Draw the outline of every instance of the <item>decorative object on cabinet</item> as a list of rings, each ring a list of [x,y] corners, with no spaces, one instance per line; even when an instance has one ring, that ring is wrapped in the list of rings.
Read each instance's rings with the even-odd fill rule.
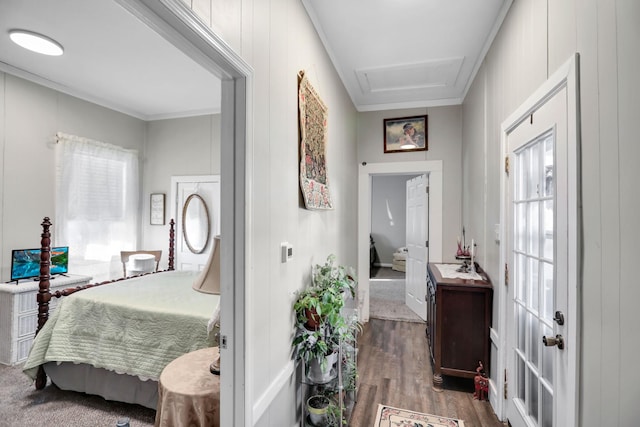
[[[490,360],[489,356],[490,345],[489,330],[491,322],[493,289],[490,280],[484,271],[477,264],[475,273],[456,272],[456,265],[428,263],[428,308],[427,333],[433,368],[433,386],[436,391],[442,391],[443,376],[453,376],[475,379],[479,360],[486,368]]]
[[[388,119],[384,119],[384,153],[423,151],[428,151],[428,141],[427,136],[428,134],[427,115],[422,116],[418,116]]]
[[[300,292],[293,306],[296,319],[296,333],[292,342],[294,349],[294,356],[302,365],[302,401],[306,401],[313,395],[325,396],[329,399],[327,418],[324,422],[311,419],[311,410],[305,405],[303,425],[322,426],[344,425],[349,418],[354,403],[357,386],[357,336],[362,327],[358,320],[355,301],[356,287],[355,273],[349,268],[335,264],[335,255],[329,255],[323,265],[314,265],[312,269],[312,285]]]
[[[299,71],[298,76],[299,137],[300,141],[300,165],[299,169],[301,190],[304,198],[306,209],[334,209],[329,189],[326,152],[327,128],[328,113],[327,108],[320,97],[307,78],[304,71]]]
[[[152,193],[150,196],[150,225],[165,225],[165,193]]]

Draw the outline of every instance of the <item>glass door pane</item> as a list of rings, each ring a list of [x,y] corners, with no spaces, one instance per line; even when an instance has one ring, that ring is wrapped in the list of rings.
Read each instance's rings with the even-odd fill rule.
[[[533,141],[515,153],[516,170],[513,209],[515,230],[513,255],[514,263],[514,282],[516,289],[514,297],[517,331],[515,357],[517,361],[516,386],[516,400],[520,400],[519,408],[526,413],[521,414],[533,425],[543,427],[552,427],[553,399],[553,348],[542,345],[542,335],[552,335],[555,279],[554,274],[554,136],[550,133]]]

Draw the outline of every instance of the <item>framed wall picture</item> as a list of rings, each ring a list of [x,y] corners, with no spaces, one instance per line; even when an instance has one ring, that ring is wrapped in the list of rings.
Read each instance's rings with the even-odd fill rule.
[[[427,115],[417,116],[398,118],[384,119],[384,153],[420,151],[426,151],[428,148],[427,134],[428,136]]]
[[[150,196],[150,225],[165,225],[165,193],[152,193]]]

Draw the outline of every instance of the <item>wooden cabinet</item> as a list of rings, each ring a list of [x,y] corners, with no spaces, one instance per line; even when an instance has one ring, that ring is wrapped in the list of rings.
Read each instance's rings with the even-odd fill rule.
[[[478,362],[482,360],[487,376],[489,373],[489,356],[490,345],[489,330],[491,323],[493,288],[485,273],[480,268],[478,272],[482,280],[443,277],[438,264],[429,263],[428,268],[428,309],[427,332],[433,368],[433,385],[436,390],[442,390],[443,375],[470,378],[475,376]]]
[[[24,362],[28,356],[38,323],[38,311],[37,296],[39,289],[39,281],[31,281],[16,283],[0,283],[0,363],[10,365]],[[49,281],[51,291],[87,284],[92,278],[88,276],[70,275],[66,276],[57,276]],[[50,302],[50,313],[54,310],[58,303],[59,298],[52,298]]]

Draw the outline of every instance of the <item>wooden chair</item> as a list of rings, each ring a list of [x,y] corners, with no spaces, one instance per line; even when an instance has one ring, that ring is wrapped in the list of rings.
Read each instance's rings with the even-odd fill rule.
[[[127,264],[132,256],[134,256],[141,255],[152,255],[155,259],[155,267],[154,271],[157,272],[159,268],[159,264],[162,254],[162,250],[141,250],[137,251],[121,251],[121,258],[123,269],[124,277],[128,277],[127,274]],[[140,274],[145,272],[145,270],[134,270],[130,269],[130,273],[132,271],[136,272]]]

